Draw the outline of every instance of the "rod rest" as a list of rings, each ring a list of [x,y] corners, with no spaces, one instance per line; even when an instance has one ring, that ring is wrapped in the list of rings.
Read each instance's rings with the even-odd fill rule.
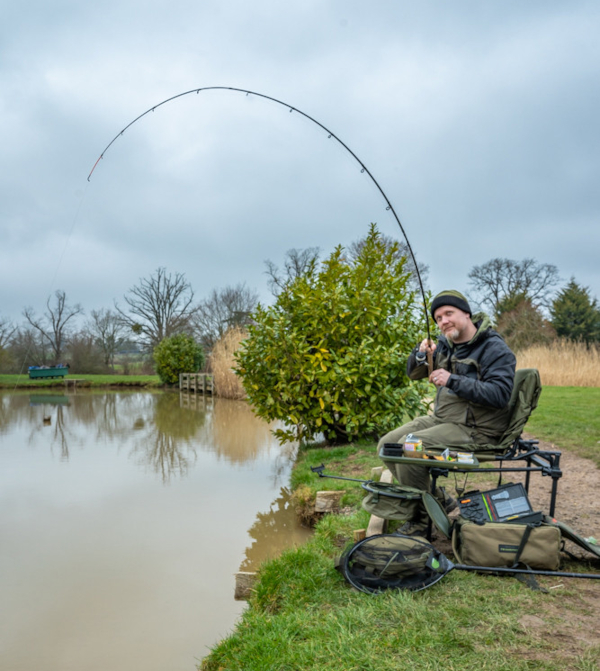
[[[540,450],[537,446],[540,442],[536,439],[526,440],[518,438],[508,452],[497,459],[500,462],[511,462],[525,460],[529,464],[534,463],[539,469],[543,476],[549,476],[555,479],[562,477],[562,472],[560,468],[561,451]]]

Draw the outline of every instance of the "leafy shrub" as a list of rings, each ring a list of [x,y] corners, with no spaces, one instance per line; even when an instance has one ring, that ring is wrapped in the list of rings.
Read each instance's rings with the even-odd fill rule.
[[[196,372],[204,365],[204,353],[202,347],[190,336],[186,334],[179,334],[162,340],[154,350],[153,356],[156,364],[156,372],[164,384],[175,384],[179,381],[179,373],[191,373]]]
[[[423,411],[424,385],[409,381],[404,370],[409,351],[424,337],[418,326],[420,311],[405,268],[405,259],[396,254],[397,246],[387,247],[373,225],[357,259],[349,261],[339,246],[318,270],[316,260],[311,263],[305,273],[284,286],[274,305],[267,308],[259,306],[253,314],[254,323],[249,328],[249,335],[236,354],[237,372],[242,378],[249,400],[257,414],[268,421],[281,420],[287,426],[274,431],[280,440],[307,440],[321,433],[332,442],[343,442],[384,433]]]

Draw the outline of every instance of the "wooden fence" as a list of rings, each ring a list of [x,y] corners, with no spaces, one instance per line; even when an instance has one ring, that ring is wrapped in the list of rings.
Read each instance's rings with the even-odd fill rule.
[[[204,373],[183,373],[179,375],[179,385],[180,391],[184,391],[214,395],[214,379],[212,375]]]

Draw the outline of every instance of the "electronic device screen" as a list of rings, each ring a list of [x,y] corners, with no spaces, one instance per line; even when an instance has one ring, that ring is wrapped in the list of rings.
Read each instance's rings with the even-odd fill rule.
[[[481,522],[498,522],[509,521],[513,519],[521,521],[533,512],[524,487],[521,483],[505,485],[493,490],[470,492],[459,499],[460,512],[465,518]]]

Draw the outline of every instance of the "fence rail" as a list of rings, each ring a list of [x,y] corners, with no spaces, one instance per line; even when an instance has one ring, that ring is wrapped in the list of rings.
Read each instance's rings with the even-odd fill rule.
[[[214,379],[212,375],[204,373],[181,373],[179,376],[179,385],[180,391],[187,391],[196,393],[209,394],[214,395]]]

